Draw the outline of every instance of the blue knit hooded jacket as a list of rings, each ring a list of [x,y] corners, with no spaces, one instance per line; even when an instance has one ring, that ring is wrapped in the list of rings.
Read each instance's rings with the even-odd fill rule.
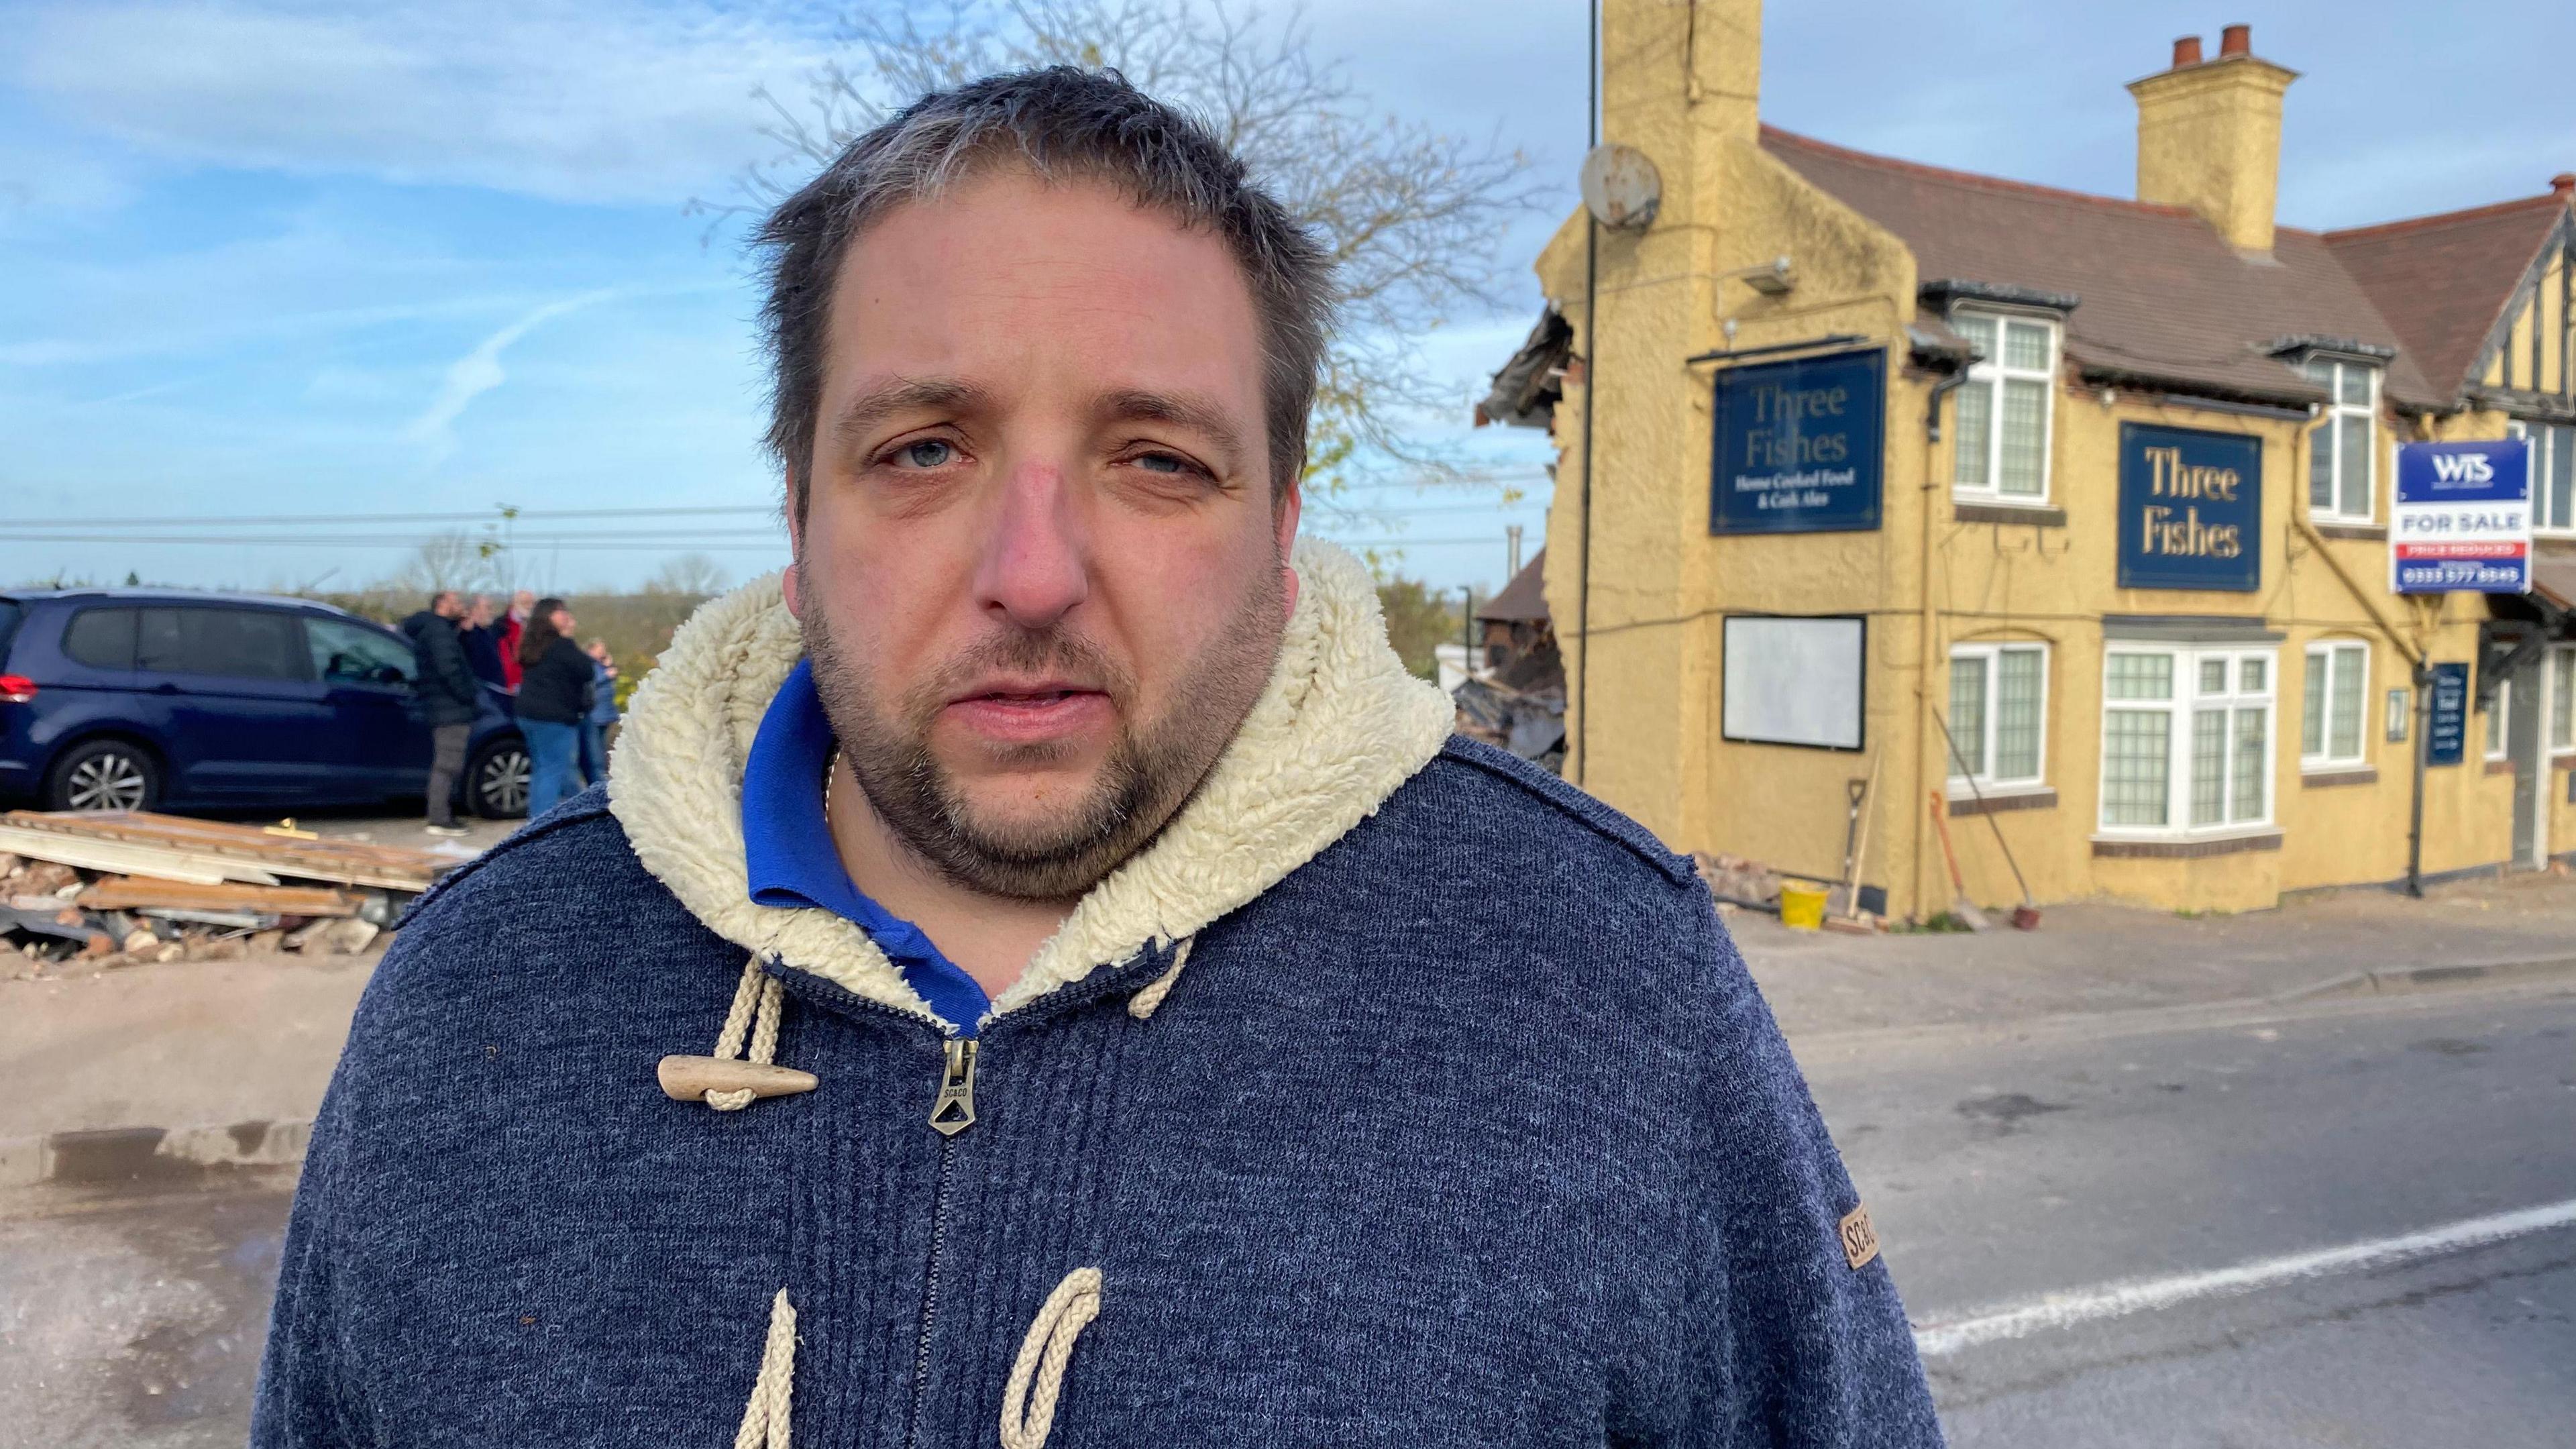
[[[755,907],[745,895],[738,781],[762,709],[799,654],[773,578],[706,606],[638,693],[611,777],[444,882],[416,907],[368,988],[316,1130],[289,1233],[252,1433],[257,1446],[978,1446],[1418,1445],[1937,1446],[1939,1434],[1903,1310],[1805,1085],[1691,866],[1619,814],[1499,751],[1448,738],[1448,703],[1394,660],[1366,573],[1344,554],[1308,544],[1296,556],[1303,587],[1269,688],[1201,789],[1154,843],[1091,892],[980,1024],[940,1022],[852,924],[826,912]]]

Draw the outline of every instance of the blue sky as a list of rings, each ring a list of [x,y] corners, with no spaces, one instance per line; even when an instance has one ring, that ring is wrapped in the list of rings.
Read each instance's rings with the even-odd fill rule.
[[[768,156],[754,86],[789,92],[834,49],[834,7],[675,1],[466,0],[357,6],[289,0],[0,0],[0,396],[0,523],[67,533],[130,520],[350,515],[347,527],[226,529],[174,523],[154,537],[239,537],[228,544],[0,540],[0,581],[67,575],[203,584],[348,586],[388,575],[433,524],[379,516],[489,509],[763,507],[776,487],[757,451],[760,379],[748,321],[757,304],[734,235],[683,212],[691,197],[726,198],[741,165]],[[1812,0],[1770,7],[1763,108],[1773,123],[1865,149],[2122,196],[2131,189],[2133,107],[2121,84],[2162,66],[2174,35],[2251,21],[2257,52],[2305,73],[2289,93],[2280,215],[2295,226],[2344,226],[2534,194],[2576,163],[2576,107],[2566,103],[2560,59],[2576,47],[2576,6],[2520,0],[2465,9],[2389,4],[2077,7],[2015,3],[1961,9]],[[1526,148],[1570,204],[1584,133],[1584,7],[1569,0],[1316,0],[1307,11],[1314,38],[1390,110]],[[1334,523],[1348,537],[1408,539],[1401,566],[1442,586],[1499,584],[1506,521],[1541,530],[1543,440],[1528,432],[1467,431],[1465,407],[1537,312],[1526,264],[1556,219],[1552,211],[1511,232],[1506,306],[1444,327],[1428,350],[1459,402],[1420,421],[1422,432],[1535,487],[1510,511],[1490,488],[1423,499],[1400,487],[1360,495],[1378,514]],[[539,587],[637,583],[672,553],[705,544],[735,578],[784,560],[772,523],[746,513],[517,525],[522,537],[618,529],[651,537],[518,549],[518,568]]]

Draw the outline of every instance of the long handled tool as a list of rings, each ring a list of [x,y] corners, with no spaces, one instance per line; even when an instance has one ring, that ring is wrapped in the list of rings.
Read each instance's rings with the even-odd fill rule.
[[[1868,777],[1847,780],[1848,814],[1843,886],[1844,920],[1858,923],[1864,920],[1857,893],[1866,851],[1866,830],[1864,814],[1874,794],[1881,756],[1873,752]]]
[[[1950,833],[1947,827],[1946,803],[1941,790],[1930,791],[1930,807],[1954,891],[1953,913],[1973,932],[1982,932],[1991,928],[1983,913],[1968,899]]]
[[[2026,882],[1992,809],[1988,809],[1974,775],[1964,759],[1940,711],[1934,708],[1931,713],[1942,733],[1950,755],[1986,818],[2022,894],[2022,904],[2012,911],[2011,923],[2016,929],[2031,930],[2039,925],[2041,916]]]

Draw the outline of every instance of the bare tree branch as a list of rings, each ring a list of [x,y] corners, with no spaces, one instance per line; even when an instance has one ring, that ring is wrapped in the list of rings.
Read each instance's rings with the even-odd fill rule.
[[[1426,367],[1421,340],[1459,313],[1488,311],[1502,300],[1499,246],[1510,223],[1549,200],[1528,157],[1493,137],[1475,140],[1374,110],[1338,61],[1317,58],[1302,11],[1293,7],[1274,24],[1255,6],[1230,0],[949,0],[927,23],[906,5],[856,11],[843,22],[850,58],[818,68],[800,99],[756,93],[772,115],[759,133],[776,148],[771,159],[744,168],[732,202],[692,202],[692,211],[722,219],[766,211],[863,131],[915,96],[1001,70],[1060,64],[1117,71],[1142,89],[1202,120],[1321,241],[1335,262],[1342,302],[1324,366],[1310,438],[1309,482],[1330,493],[1349,472],[1392,464],[1441,479],[1458,477],[1452,459],[1406,435],[1410,412],[1463,405]]]

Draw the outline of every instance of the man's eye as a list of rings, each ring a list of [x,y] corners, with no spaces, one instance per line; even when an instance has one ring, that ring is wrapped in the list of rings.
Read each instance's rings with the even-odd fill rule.
[[[896,461],[907,466],[926,469],[940,467],[953,460],[955,453],[954,446],[945,440],[925,439],[910,443],[899,449],[894,456]]]
[[[1191,471],[1191,465],[1184,460],[1168,453],[1144,453],[1134,459],[1135,464],[1146,471],[1169,474],[1180,474]]]

